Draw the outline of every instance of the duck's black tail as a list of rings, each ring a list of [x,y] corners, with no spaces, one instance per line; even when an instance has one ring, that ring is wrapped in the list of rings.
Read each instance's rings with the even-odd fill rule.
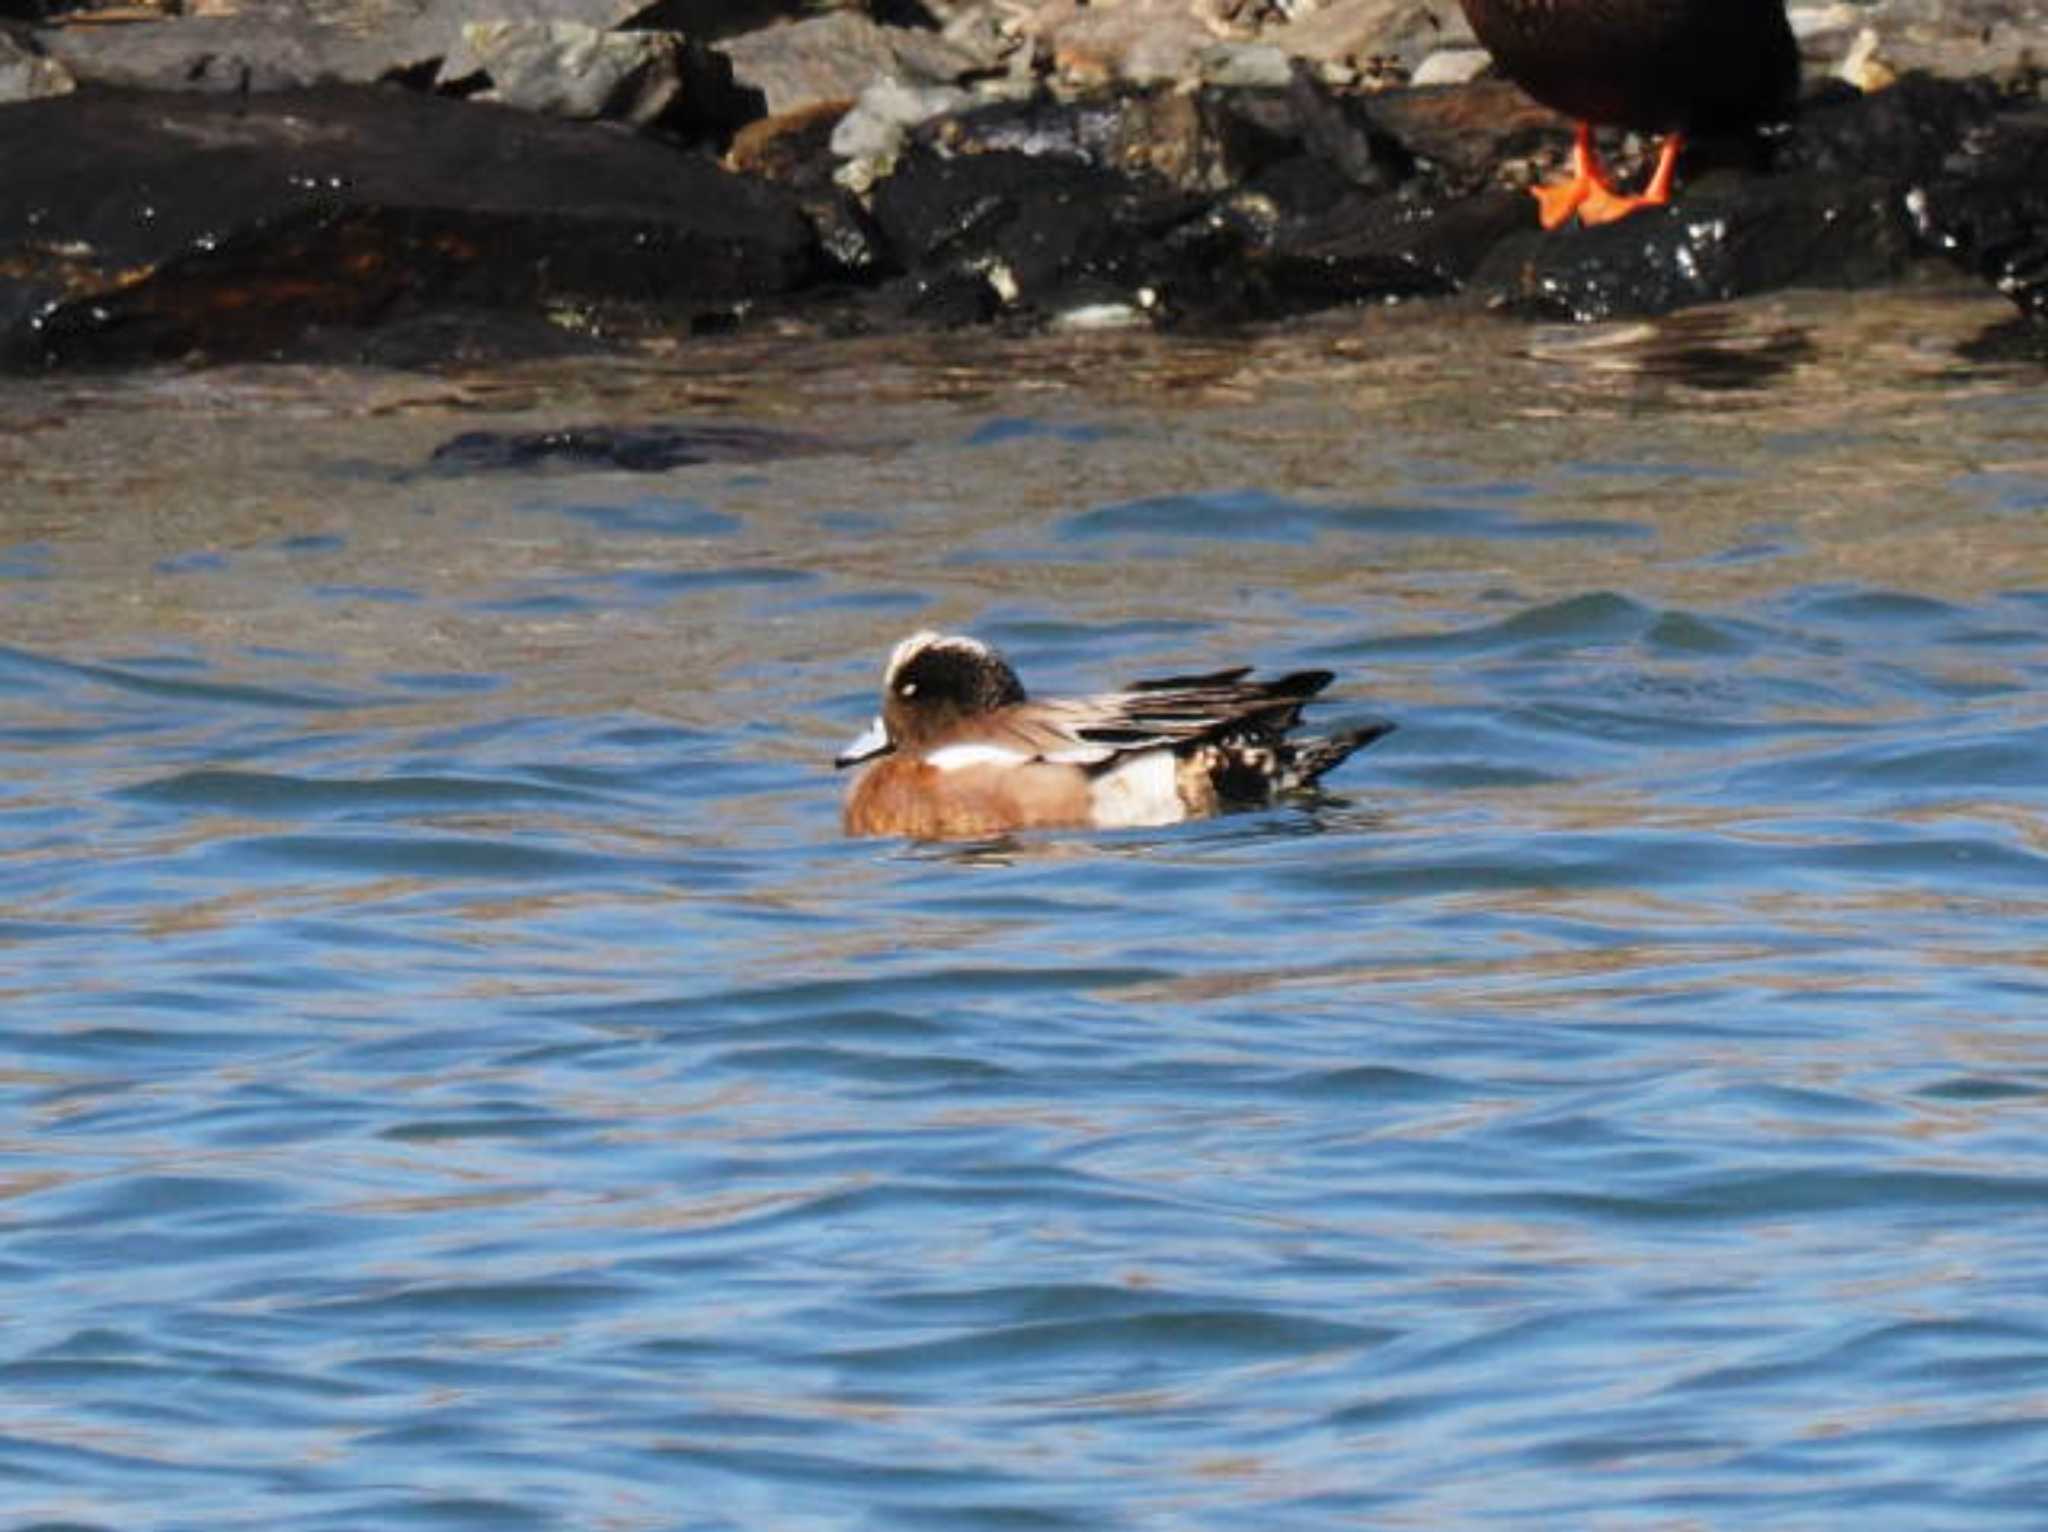
[[[1320,777],[1338,765],[1354,753],[1392,732],[1396,726],[1389,720],[1367,719],[1332,734],[1289,741],[1283,756],[1281,777],[1276,785],[1280,791],[1300,791],[1313,788]]]

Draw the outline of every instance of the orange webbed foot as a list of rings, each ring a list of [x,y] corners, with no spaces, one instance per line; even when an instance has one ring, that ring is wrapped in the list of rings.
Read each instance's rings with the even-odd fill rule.
[[[1587,226],[1596,226],[1617,221],[1642,208],[1666,205],[1670,198],[1653,196],[1647,193],[1636,195],[1595,191],[1580,204],[1577,210],[1581,223]]]
[[[1531,189],[1539,204],[1539,218],[1546,231],[1558,228],[1576,213],[1582,225],[1595,226],[1619,220],[1640,209],[1670,203],[1677,157],[1684,142],[1681,135],[1673,133],[1664,140],[1652,178],[1641,194],[1620,193],[1607,178],[1593,145],[1590,124],[1580,123],[1577,129],[1572,161],[1573,174],[1570,179]]]
[[[1603,186],[1587,197],[1577,210],[1582,223],[1591,226],[1615,221],[1643,208],[1666,206],[1671,200],[1677,158],[1683,143],[1682,135],[1670,134],[1660,147],[1658,160],[1649,182],[1642,193],[1633,195],[1620,193]]]
[[[1575,175],[1571,180],[1555,182],[1530,188],[1539,205],[1539,220],[1544,230],[1555,230],[1568,221],[1583,205],[1594,190],[1592,183]]]

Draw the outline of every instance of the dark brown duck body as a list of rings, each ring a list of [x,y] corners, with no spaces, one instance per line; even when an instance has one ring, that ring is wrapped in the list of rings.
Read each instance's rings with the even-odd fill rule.
[[[1742,131],[1790,110],[1798,88],[1798,56],[1782,0],[1462,0],[1471,25],[1502,71],[1544,104],[1577,119],[1653,132],[1708,134]]]
[[[1536,99],[1579,120],[1571,180],[1536,190],[1545,227],[1556,227],[1575,214],[1585,223],[1602,223],[1669,200],[1677,157],[1685,136],[1738,133],[1791,112],[1800,82],[1797,50],[1782,0],[1462,0],[1468,20],[1500,69]],[[1667,134],[1650,185],[1639,195],[1620,194],[1607,180],[1590,136],[1594,124]]]

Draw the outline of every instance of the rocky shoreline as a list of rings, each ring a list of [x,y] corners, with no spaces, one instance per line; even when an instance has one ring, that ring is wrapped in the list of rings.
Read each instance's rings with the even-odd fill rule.
[[[1798,120],[1759,143],[1699,146],[1676,205],[1604,227],[1542,235],[1523,189],[1562,158],[1570,127],[1488,72],[1454,0],[928,0],[862,7],[670,0],[198,0],[187,15],[142,8],[48,11],[49,0],[0,1],[0,363],[19,368],[278,358],[430,365],[598,346],[666,344],[762,324],[832,335],[917,327],[1216,327],[1346,305],[1454,299],[1552,319],[1640,316],[1795,286],[1874,287],[1957,266],[2003,291],[2038,336],[2048,324],[2048,0],[1881,0],[1793,7],[1808,77]]]

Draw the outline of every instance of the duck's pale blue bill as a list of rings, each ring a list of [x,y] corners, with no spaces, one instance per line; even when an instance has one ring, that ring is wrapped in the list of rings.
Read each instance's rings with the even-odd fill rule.
[[[866,730],[837,755],[834,763],[836,768],[844,768],[877,757],[890,751],[893,747],[882,718],[877,716]]]

